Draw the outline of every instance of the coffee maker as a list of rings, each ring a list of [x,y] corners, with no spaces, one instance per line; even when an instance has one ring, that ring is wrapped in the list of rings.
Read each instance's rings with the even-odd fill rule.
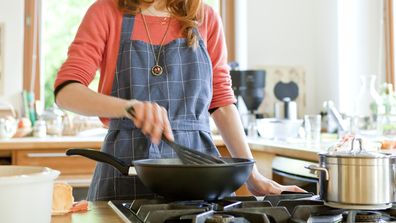
[[[237,108],[240,113],[242,121],[244,125],[245,130],[249,136],[254,136],[257,134],[256,127],[256,112],[259,106],[264,98],[264,92],[266,72],[263,70],[231,70],[230,73],[232,81],[232,87],[235,95],[237,99]]]

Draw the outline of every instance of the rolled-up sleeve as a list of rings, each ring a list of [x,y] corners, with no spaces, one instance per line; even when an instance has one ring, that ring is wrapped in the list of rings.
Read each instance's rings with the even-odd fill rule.
[[[207,47],[209,55],[210,56],[213,68],[213,95],[209,110],[235,103],[236,101],[232,87],[231,80],[229,72],[229,67],[227,63],[227,49],[225,41],[224,33],[220,16],[214,10],[207,6],[206,13],[206,18],[208,23],[207,42]]]
[[[68,50],[68,57],[59,70],[54,85],[54,90],[66,82],[78,82],[84,85],[88,86],[91,81],[93,80],[102,60],[105,47],[106,38],[108,31],[106,21],[103,17],[103,6],[95,2],[88,10],[81,23],[74,39]]]

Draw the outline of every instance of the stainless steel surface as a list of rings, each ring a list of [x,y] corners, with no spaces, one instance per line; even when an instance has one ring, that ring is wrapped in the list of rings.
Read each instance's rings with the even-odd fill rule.
[[[331,207],[335,208],[344,209],[349,210],[347,209],[360,210],[384,210],[392,207],[392,203],[382,204],[377,204],[373,205],[369,204],[367,205],[363,204],[363,205],[352,204],[347,204],[331,202],[324,202],[325,205]]]
[[[62,153],[29,153],[28,152],[27,157],[32,158],[43,158],[60,157],[67,157],[67,156],[64,152]]]
[[[326,101],[325,103],[324,101],[324,106],[329,116],[328,122],[332,122],[334,121],[339,129],[344,132],[348,130],[348,128],[340,113],[336,108],[333,101]],[[333,123],[329,123],[328,126],[333,126]],[[332,130],[328,131],[331,132]]]
[[[317,179],[318,179],[317,175],[306,169],[303,167],[310,165],[314,165],[315,163],[303,160],[300,160],[287,157],[279,156],[275,156],[272,162],[272,169],[280,171],[294,175],[308,178]]]
[[[291,99],[287,97],[283,99],[282,102],[276,102],[274,108],[275,118],[280,119],[297,119],[297,104],[295,101],[291,101]]]
[[[311,166],[308,168],[319,172],[320,195],[327,204],[340,205],[346,205],[352,209],[358,209],[363,206],[374,209],[382,209],[388,207],[395,199],[394,193],[395,183],[395,175],[393,169],[395,165],[395,159],[389,155],[369,156],[364,156],[360,157],[359,155],[353,156],[331,156],[327,154],[319,154],[320,158],[319,167]]]
[[[318,193],[317,183],[318,179],[317,175],[304,168],[305,166],[309,165],[313,165],[316,163],[303,160],[294,159],[289,157],[275,156],[272,162],[272,179],[281,184],[288,185],[295,185],[309,192],[316,194]]]
[[[349,204],[382,204],[391,203],[393,200],[392,175],[391,170],[391,166],[388,158],[386,163],[385,161],[384,165],[347,165],[325,164],[329,173],[326,201]]]
[[[329,173],[327,169],[323,167],[320,167],[316,165],[309,165],[305,167],[310,170],[311,170],[311,173],[315,173],[319,171],[320,171],[324,172],[325,176],[325,179],[328,180],[329,180]]]

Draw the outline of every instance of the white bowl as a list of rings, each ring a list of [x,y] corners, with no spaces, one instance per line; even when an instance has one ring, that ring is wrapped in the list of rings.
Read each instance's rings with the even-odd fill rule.
[[[52,194],[53,190],[53,183],[60,173],[59,171],[50,169],[45,167],[13,166],[4,165],[0,167],[0,210],[1,222],[7,222],[20,223],[24,222],[37,223],[49,223],[51,219]]]
[[[277,139],[284,140],[288,138],[294,138],[298,136],[300,127],[302,126],[303,120],[301,119],[294,120],[282,119],[269,118],[265,118],[263,119],[258,119],[257,122],[257,128],[260,136],[264,138],[273,139]]]

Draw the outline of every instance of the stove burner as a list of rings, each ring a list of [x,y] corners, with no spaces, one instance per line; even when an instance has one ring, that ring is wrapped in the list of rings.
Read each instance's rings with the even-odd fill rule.
[[[193,200],[191,201],[176,201],[169,204],[170,209],[193,209],[197,208],[201,209],[202,208],[206,210],[211,210],[214,208],[214,204],[199,200]]]
[[[214,215],[210,217],[205,220],[205,223],[230,223],[234,222],[234,216],[225,214],[214,214]]]
[[[354,218],[355,218],[353,222],[358,222],[356,223],[365,222],[379,222],[381,219],[382,215],[380,212],[374,211],[350,211],[348,215],[348,220],[350,215],[351,216],[355,215]]]
[[[314,197],[301,197],[287,194],[289,195],[274,196],[262,197],[240,197],[228,198],[211,202],[203,201],[172,201],[160,199],[139,199],[132,201],[110,201],[109,204],[115,211],[125,222],[134,223],[232,223],[326,223],[385,223],[396,222],[396,206],[383,210],[369,210],[365,209],[361,210],[335,208],[324,205],[322,200],[316,199]]]
[[[394,206],[393,206],[386,211],[390,216],[395,217],[396,217],[396,207]]]

